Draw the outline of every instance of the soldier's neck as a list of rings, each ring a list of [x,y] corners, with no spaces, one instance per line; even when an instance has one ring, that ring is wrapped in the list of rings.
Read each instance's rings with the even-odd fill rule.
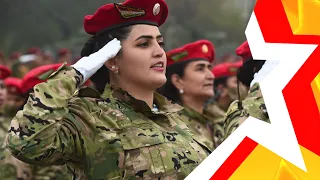
[[[130,95],[136,99],[144,101],[151,109],[153,108],[154,92],[154,90],[153,89],[149,89],[141,86],[137,86],[132,84],[127,84],[125,85],[121,85],[120,88],[125,91],[129,93]]]
[[[232,102],[230,98],[231,97],[225,96],[227,97],[220,97],[217,102],[217,104],[222,110],[227,111],[229,107],[229,106]]]
[[[183,101],[183,105],[201,114],[203,114],[204,108],[204,101],[198,98],[194,97],[184,96],[182,101]]]

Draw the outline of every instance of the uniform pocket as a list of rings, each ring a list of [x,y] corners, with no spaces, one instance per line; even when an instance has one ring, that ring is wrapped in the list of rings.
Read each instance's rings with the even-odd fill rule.
[[[125,152],[125,158],[126,177],[135,176],[136,178],[140,178],[151,179],[168,176],[180,172],[178,168],[178,162],[174,162],[176,157],[176,153],[175,155],[173,149],[169,144],[165,143],[165,139],[163,133],[153,128],[147,127],[130,127],[125,130],[125,132],[120,133],[120,138],[122,146]]]

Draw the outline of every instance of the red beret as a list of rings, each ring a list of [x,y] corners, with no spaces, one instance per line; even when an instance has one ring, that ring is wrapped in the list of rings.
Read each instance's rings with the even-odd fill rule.
[[[50,75],[62,65],[63,64],[51,64],[49,65],[45,65],[35,68],[30,71],[23,77],[22,82],[23,87],[22,88],[23,93],[25,93],[27,92],[36,85],[40,83],[45,82]]]
[[[19,52],[15,52],[11,54],[9,58],[9,59],[14,60],[18,59],[21,55],[21,53]]]
[[[58,57],[63,56],[71,52],[69,49],[65,48],[61,49],[58,51],[58,56],[60,56]]]
[[[12,72],[9,68],[3,65],[0,65],[0,80],[2,80],[10,76]]]
[[[14,77],[9,77],[4,80],[4,81],[8,91],[11,93],[16,94],[22,94],[22,79]]]
[[[168,14],[168,9],[167,5],[164,0],[128,0],[123,3],[117,3],[107,4],[99,8],[93,15],[89,15],[85,16],[84,21],[84,28],[87,33],[93,35],[103,30],[111,29],[125,26],[129,25],[140,24],[147,24],[151,25],[160,26],[164,23],[167,18]]]
[[[238,68],[242,66],[242,61],[238,61],[240,62],[232,63],[228,62],[226,63],[219,64],[213,67],[212,72],[214,74],[215,78],[219,78],[231,76],[235,76],[237,74]]]
[[[213,61],[215,56],[215,52],[213,44],[210,41],[206,40],[200,40],[195,42],[187,44],[179,48],[174,49],[166,53],[167,57],[167,66],[169,66],[174,63],[179,62],[196,59],[200,59],[207,60],[211,63]]]
[[[246,60],[252,57],[252,56],[249,45],[247,41],[246,41],[240,45],[236,50],[236,53],[237,55],[242,57],[244,59],[242,60]]]
[[[31,47],[33,48],[29,48],[27,52],[27,54],[41,54],[41,49],[37,47]]]
[[[244,59],[240,60],[234,63],[233,64],[238,68],[242,67],[243,63],[243,60]]]

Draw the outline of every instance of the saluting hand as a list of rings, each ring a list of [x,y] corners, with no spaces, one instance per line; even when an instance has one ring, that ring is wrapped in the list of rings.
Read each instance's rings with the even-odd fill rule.
[[[83,57],[73,65],[71,66],[80,72],[83,76],[83,78],[84,78],[82,83],[86,82],[90,77],[94,74],[103,66],[105,62],[112,58],[116,56],[122,47],[120,41],[115,38],[114,39],[106,44],[103,48],[87,57]]]

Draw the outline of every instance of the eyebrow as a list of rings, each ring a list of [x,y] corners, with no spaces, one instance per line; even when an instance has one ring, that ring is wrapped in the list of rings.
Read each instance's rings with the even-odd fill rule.
[[[153,39],[153,36],[149,35],[143,35],[139,37],[136,39],[136,41],[140,39]],[[158,35],[157,37],[156,35],[156,39],[159,39],[164,37],[162,35]]]
[[[200,63],[195,66],[197,67],[213,67],[211,66],[213,65],[204,63]]]

